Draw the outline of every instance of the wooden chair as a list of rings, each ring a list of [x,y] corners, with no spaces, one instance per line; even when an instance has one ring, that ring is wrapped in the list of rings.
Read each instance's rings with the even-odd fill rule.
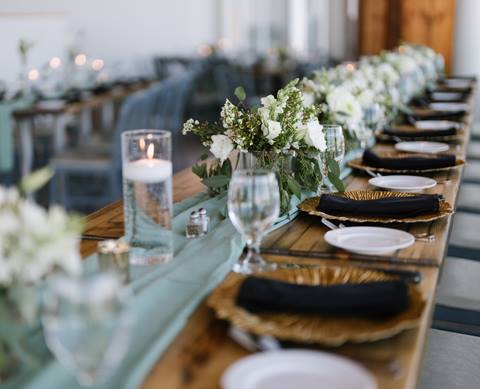
[[[121,197],[120,146],[120,133],[125,130],[148,127],[151,116],[151,104],[145,92],[139,92],[126,99],[121,109],[119,119],[112,144],[109,152],[86,148],[74,149],[54,157],[51,161],[51,166],[55,169],[55,174],[50,184],[50,203],[60,203],[68,209],[95,209]],[[73,182],[73,178],[77,178],[77,183]]]

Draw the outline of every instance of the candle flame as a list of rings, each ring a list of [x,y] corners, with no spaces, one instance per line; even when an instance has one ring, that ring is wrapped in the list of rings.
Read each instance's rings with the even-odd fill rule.
[[[153,159],[154,153],[154,144],[153,143],[149,144],[149,145],[147,149],[147,158],[149,159]]]
[[[140,138],[139,143],[140,150],[142,150],[142,152],[145,148],[145,142],[144,138]]]

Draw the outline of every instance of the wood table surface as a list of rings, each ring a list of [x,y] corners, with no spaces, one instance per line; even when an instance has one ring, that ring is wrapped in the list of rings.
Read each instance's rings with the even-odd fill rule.
[[[295,220],[269,235],[263,244],[266,249],[290,249],[300,251],[299,256],[265,255],[269,260],[288,263],[321,264],[328,266],[349,266],[359,264],[387,268],[397,268],[420,271],[423,281],[418,285],[426,302],[419,326],[415,329],[406,331],[392,338],[367,344],[350,344],[326,350],[347,356],[363,365],[376,376],[380,388],[416,388],[422,365],[422,358],[430,327],[434,304],[436,288],[447,247],[452,217],[426,223],[418,223],[408,226],[397,224],[393,227],[403,228],[414,233],[427,232],[435,234],[434,242],[416,242],[413,246],[399,251],[392,256],[372,259],[361,258],[333,248],[324,242],[323,235],[327,230],[316,217],[300,215]],[[227,336],[227,324],[215,318],[212,311],[203,302],[192,315],[183,329],[161,357],[146,379],[143,386],[148,389],[165,388],[205,389],[219,387],[219,380],[226,367],[249,353]],[[88,216],[85,233],[93,239],[83,239],[81,249],[84,256],[94,252],[99,237],[114,238],[123,236],[123,211],[121,202],[117,202]],[[442,194],[455,207],[463,168],[429,175],[441,183],[427,192]],[[203,190],[201,183],[188,169],[174,175],[174,201],[179,201]],[[464,140],[451,144],[451,151],[465,159],[472,118],[467,115]],[[372,189],[368,183],[369,176],[356,172],[347,179],[347,190],[362,189]],[[392,144],[376,144],[375,150],[393,150]],[[315,253],[322,253],[321,258],[315,258]]]
[[[151,85],[151,81],[146,81],[144,82],[137,82],[130,85],[115,87],[110,90],[100,94],[92,94],[84,99],[79,101],[65,103],[63,106],[56,108],[46,108],[35,105],[25,108],[16,110],[12,113],[16,119],[23,119],[36,116],[37,115],[53,115],[70,114],[75,115],[86,109],[91,109],[99,107],[113,100],[124,98],[137,91],[142,90]]]

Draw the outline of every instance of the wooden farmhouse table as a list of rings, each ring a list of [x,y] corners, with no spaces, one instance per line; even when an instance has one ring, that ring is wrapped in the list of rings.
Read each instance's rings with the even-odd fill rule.
[[[327,229],[318,218],[301,215],[294,220],[268,236],[264,243],[265,257],[271,261],[310,264],[322,264],[326,266],[364,265],[394,269],[403,269],[419,271],[423,277],[419,287],[426,302],[419,326],[386,340],[361,344],[348,344],[335,348],[324,348],[328,351],[349,357],[366,367],[377,379],[379,388],[415,388],[422,368],[422,359],[430,328],[437,286],[448,244],[452,216],[431,222],[406,225],[397,224],[393,226],[415,233],[427,232],[436,236],[433,242],[417,241],[411,247],[397,251],[393,256],[368,258],[352,255],[328,245],[322,238]],[[228,324],[215,318],[214,313],[202,302],[191,316],[186,325],[159,360],[145,380],[143,388],[186,388],[191,389],[218,388],[220,378],[225,369],[248,352],[227,336]],[[123,210],[121,202],[116,202],[94,213],[89,216],[81,249],[84,256],[94,253],[99,238],[117,238],[123,235]],[[440,183],[427,192],[442,194],[449,203],[455,206],[462,176],[463,168],[428,175]],[[184,170],[174,176],[174,201],[180,201],[204,189],[199,179],[188,170]],[[465,126],[463,138],[451,144],[450,152],[465,159],[472,123],[472,115],[465,115]],[[360,172],[354,172],[345,180],[347,190],[370,189],[368,182],[369,176]],[[392,144],[376,144],[374,150],[393,150]],[[294,250],[295,255],[282,255],[286,250]],[[469,101],[472,107],[474,92]]]

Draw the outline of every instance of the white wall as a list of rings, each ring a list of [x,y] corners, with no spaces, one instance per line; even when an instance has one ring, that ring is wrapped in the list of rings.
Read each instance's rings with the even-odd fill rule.
[[[457,0],[454,45],[454,60],[453,73],[463,75],[475,75],[480,78],[480,49],[479,45],[480,35],[479,25],[480,15],[480,0]],[[480,111],[480,102],[477,98],[477,118]]]
[[[17,42],[20,37],[36,37],[38,41],[48,39],[37,32],[39,23],[57,34],[56,42],[47,43],[57,50],[58,41],[69,43],[77,30],[84,30],[78,43],[87,54],[102,58],[107,62],[133,58],[138,56],[145,57],[155,54],[194,54],[200,44],[216,42],[219,38],[218,33],[217,0],[36,0],[0,0],[0,33],[7,29],[12,32],[7,36],[0,34],[1,55],[14,63],[17,56],[16,50],[12,51],[12,42]],[[47,20],[49,15],[62,15],[64,27],[54,26]],[[45,52],[47,61],[51,54],[43,49],[40,42],[40,47],[31,51]],[[22,19],[23,21],[13,29],[11,25]],[[24,21],[29,18],[36,21],[29,24]],[[0,77],[6,72],[2,69]]]

